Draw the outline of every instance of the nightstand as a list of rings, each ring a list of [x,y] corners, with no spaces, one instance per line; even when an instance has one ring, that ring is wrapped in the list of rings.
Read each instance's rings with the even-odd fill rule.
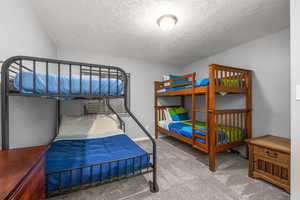
[[[282,188],[288,192],[290,192],[290,141],[289,139],[273,136],[264,136],[260,137],[247,140],[249,151],[249,176],[253,178],[259,178],[278,186]]]

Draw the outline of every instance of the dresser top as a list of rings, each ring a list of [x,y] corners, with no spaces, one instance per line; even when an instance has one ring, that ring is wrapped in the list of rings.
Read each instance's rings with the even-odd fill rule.
[[[246,140],[246,142],[252,144],[268,148],[290,154],[290,149],[291,143],[290,139],[274,136],[266,135],[268,136],[263,136],[251,139]]]
[[[0,199],[4,199],[21,183],[23,179],[38,162],[42,157],[49,146],[38,146],[36,147],[20,148],[16,149],[4,150],[0,151]]]

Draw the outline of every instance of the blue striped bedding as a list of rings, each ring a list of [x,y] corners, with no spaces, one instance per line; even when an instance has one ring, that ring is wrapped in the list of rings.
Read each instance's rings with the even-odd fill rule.
[[[60,84],[58,81],[58,75],[48,74],[48,93],[53,94],[58,94],[58,93],[67,95],[70,94],[84,94],[89,95],[87,94],[100,95],[123,95],[123,81],[112,78],[108,79],[109,78],[103,78],[99,80],[98,78],[92,78],[91,85],[91,92],[90,89],[90,79],[86,77],[81,79],[82,87],[80,92],[80,77],[71,77],[71,89],[70,86],[70,78],[67,76],[60,76]],[[30,94],[35,93],[43,94],[47,93],[46,78],[46,74],[36,73],[36,77],[35,81],[36,85],[35,91],[34,88],[33,79],[34,75],[33,72],[22,72],[22,86],[20,89],[20,74],[17,74],[14,80],[14,87],[22,93]],[[58,82],[60,86],[60,93],[59,91]]]
[[[209,79],[207,78],[203,78],[205,79],[196,80],[195,87],[208,86],[209,84]],[[184,89],[192,88],[192,84],[187,85],[181,86],[171,88],[167,88],[163,91],[173,91],[177,90]]]
[[[138,156],[142,158],[131,159],[120,161],[119,164],[115,161],[110,165],[105,163],[101,168],[98,166],[94,166],[92,170],[89,168],[84,168],[82,172],[82,183],[84,184],[88,183],[92,180],[93,182],[106,180],[117,176],[131,173],[138,170],[144,169],[150,166],[150,162],[146,152],[129,138],[129,137],[124,134],[116,135],[102,138],[92,139],[68,140],[61,140],[53,142],[46,154],[46,173],[50,173],[54,171],[77,167],[81,166],[122,159]],[[56,174],[49,175],[47,179],[48,191],[52,191],[78,185],[80,184],[80,179],[81,173],[79,169],[72,171],[72,175],[70,172],[64,172],[60,175]]]
[[[190,139],[192,139],[192,126],[188,124],[185,122],[177,122],[175,123],[169,123],[168,127],[170,131],[181,135],[186,137]],[[222,136],[217,138],[219,138],[218,144],[224,144],[228,143],[228,139],[225,132],[221,131],[218,131],[219,136]],[[204,131],[196,130],[195,129],[195,134],[197,135],[206,136],[206,131],[205,133],[206,127],[206,126],[204,122],[196,122],[204,124],[204,127],[197,127],[197,124],[196,127]],[[200,138],[196,137],[195,140],[202,143],[206,143],[205,139]],[[221,139],[222,137],[222,141]]]

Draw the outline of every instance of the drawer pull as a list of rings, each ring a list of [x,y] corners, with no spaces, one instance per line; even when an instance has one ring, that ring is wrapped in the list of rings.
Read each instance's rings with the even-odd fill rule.
[[[269,157],[276,158],[278,157],[278,155],[275,151],[275,153],[272,153],[268,151],[266,151],[266,152]]]

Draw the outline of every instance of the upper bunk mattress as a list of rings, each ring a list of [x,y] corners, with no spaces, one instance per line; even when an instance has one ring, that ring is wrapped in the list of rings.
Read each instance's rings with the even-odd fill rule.
[[[62,140],[53,142],[46,154],[46,174],[60,170],[107,162],[101,165],[94,165],[91,170],[90,166],[82,169],[84,170],[76,169],[72,170],[72,173],[68,171],[63,172],[59,175],[58,173],[50,174],[47,178],[48,191],[52,191],[82,184],[86,184],[90,182],[103,181],[114,177],[131,173],[150,167],[150,162],[147,151],[145,151],[124,134],[121,134],[102,138],[92,139]],[[122,160],[118,162],[113,162],[109,164],[110,161]]]
[[[107,79],[109,78],[94,78],[90,79],[84,76],[80,81],[80,77],[75,76],[71,77],[71,82],[69,77],[61,75],[59,80],[57,75],[48,74],[48,92],[47,89],[47,79],[46,74],[38,73],[35,74],[35,89],[34,86],[34,72],[23,72],[21,80],[22,86],[20,84],[20,74],[17,74],[14,80],[14,87],[22,93],[33,94],[33,93],[44,94],[48,93],[49,94],[63,94],[67,95],[71,94],[96,95],[100,95],[119,96],[123,94],[123,81],[113,78]]]

